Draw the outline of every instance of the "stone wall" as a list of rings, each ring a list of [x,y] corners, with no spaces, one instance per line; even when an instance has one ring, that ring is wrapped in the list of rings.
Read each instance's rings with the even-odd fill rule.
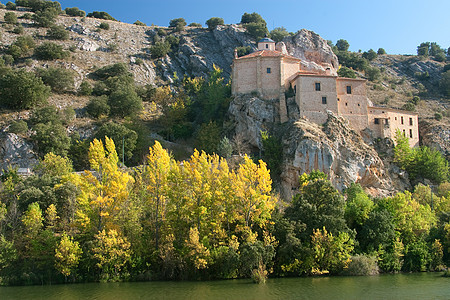
[[[336,84],[338,103],[338,114],[343,116],[348,119],[354,129],[361,131],[368,127],[368,113],[367,108],[369,103],[367,98],[366,91],[365,80],[345,78],[337,78]],[[350,93],[347,93],[347,86],[351,89]]]

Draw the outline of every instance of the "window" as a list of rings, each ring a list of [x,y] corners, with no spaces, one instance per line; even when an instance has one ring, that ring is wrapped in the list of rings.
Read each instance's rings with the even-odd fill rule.
[[[352,90],[351,86],[346,86],[346,90],[347,94],[352,94]]]
[[[401,124],[403,125],[404,124],[404,120],[402,115],[401,120]]]
[[[358,108],[360,105],[360,103],[358,103]]]
[[[323,96],[322,99],[322,104],[327,104],[327,97]]]
[[[379,118],[375,118],[374,121],[375,124],[379,124],[380,122],[379,123]]]
[[[406,136],[406,132],[404,128],[403,131],[403,135]]]
[[[348,106],[348,103],[345,103],[345,106]]]
[[[385,119],[385,124],[388,125],[389,125],[389,120],[387,119]]]
[[[266,46],[266,49],[270,47],[269,46],[268,44],[264,45]]]
[[[270,74],[271,72],[271,68],[267,68],[267,73]]]
[[[321,89],[321,84],[319,83],[315,83],[315,89],[316,91],[320,91]]]
[[[296,85],[294,85],[294,92],[296,95]]]
[[[413,124],[413,119],[411,118],[409,118],[409,125],[412,126]]]
[[[409,130],[410,138],[414,138],[413,137],[412,129]]]

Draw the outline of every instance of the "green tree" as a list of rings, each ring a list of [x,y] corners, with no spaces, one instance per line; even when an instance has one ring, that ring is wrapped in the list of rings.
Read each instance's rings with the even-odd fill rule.
[[[367,77],[368,77],[369,81],[370,81],[374,82],[379,80],[381,76],[381,73],[379,68],[375,67],[368,67],[365,72]]]
[[[138,20],[133,23],[134,25],[143,26],[148,26],[146,24]]]
[[[351,228],[359,227],[363,225],[365,221],[369,218],[369,215],[374,205],[367,195],[363,190],[360,184],[352,183],[350,187],[346,190],[347,198],[345,212],[345,216],[348,226]]]
[[[45,175],[48,175],[52,177],[68,175],[73,172],[73,168],[72,163],[69,158],[56,155],[51,152],[45,154],[44,159],[40,162],[39,167],[40,171]]]
[[[59,93],[70,92],[68,91],[73,91],[74,87],[74,79],[75,75],[73,71],[68,69],[58,68],[49,67],[49,68],[43,68],[35,70],[37,74],[45,84],[51,87],[52,91]]]
[[[108,20],[117,21],[117,20],[107,13],[103,11],[94,11],[92,12],[87,14],[87,17],[90,17],[100,19]]]
[[[384,48],[379,48],[377,52],[378,55],[382,55],[386,54],[386,52]]]
[[[377,53],[372,49],[371,49],[368,51],[363,53],[362,56],[364,58],[370,61],[375,60],[373,59],[377,58]]]
[[[173,29],[177,32],[180,32],[184,30],[184,28],[187,24],[184,18],[178,18],[170,20],[169,27],[170,28],[175,28]]]
[[[344,52],[348,51],[350,45],[349,45],[348,41],[347,41],[343,39],[339,39],[336,43],[336,46],[339,51],[344,51]]]
[[[213,30],[219,25],[224,25],[224,21],[223,18],[216,17],[212,17],[205,22],[208,27],[208,29],[212,31]]]
[[[443,73],[439,82],[439,87],[442,93],[448,97],[450,97],[450,70],[447,71]]]
[[[154,58],[161,58],[165,56],[169,53],[171,48],[170,43],[169,43],[166,41],[159,41],[161,42],[157,42],[150,48],[151,56]]]
[[[128,116],[134,116],[139,114],[142,109],[142,100],[137,94],[134,88],[135,87],[125,86],[116,90],[111,93],[108,99],[108,104],[110,107],[110,113],[115,116],[125,117]]]
[[[5,23],[10,24],[17,24],[17,15],[13,12],[6,12],[4,15],[4,19]]]
[[[9,0],[6,4],[6,9],[11,10],[16,10],[16,4],[10,1]]]
[[[9,130],[9,132],[17,134],[26,134],[26,133],[28,130],[28,124],[23,120],[19,120],[11,123],[8,130]]]
[[[66,130],[62,124],[56,123],[40,123],[33,127],[33,129],[35,132],[32,136],[32,140],[36,143],[38,151],[42,157],[47,153],[52,152],[55,154],[62,156],[66,156],[68,150],[70,146],[70,139],[67,134]]]
[[[100,23],[99,28],[105,30],[109,30],[110,28],[110,27],[109,23],[105,22],[101,22],[103,23]]]
[[[252,13],[244,13],[241,17],[241,24],[256,23],[262,23],[266,24],[266,22],[258,13],[254,12]]]
[[[96,79],[101,80],[105,80],[111,77],[129,76],[130,74],[128,67],[125,63],[116,63],[114,64],[105,66],[99,69],[92,73],[92,74]]]
[[[219,143],[218,148],[217,146],[217,151],[220,156],[225,158],[228,159],[231,157],[233,151],[232,144],[229,139],[226,136],[222,138],[222,139]]]
[[[347,67],[343,66],[338,70],[338,76],[348,78],[356,78],[356,73],[351,69]]]
[[[82,10],[81,11],[78,7],[74,7],[70,8],[68,7],[66,8],[65,9],[65,13],[70,16],[77,17],[84,17],[86,16],[86,12]]]
[[[83,81],[80,85],[78,91],[78,95],[84,96],[88,96],[92,94],[93,90],[92,85],[87,81]]]
[[[68,53],[64,51],[62,46],[52,42],[45,42],[35,48],[34,53],[34,54],[37,59],[44,60],[48,60],[63,59],[67,57]]]
[[[197,143],[198,148],[205,151],[207,153],[211,154],[215,152],[220,141],[220,129],[216,122],[211,121],[208,123],[203,123],[200,127],[196,135]]]
[[[68,40],[69,36],[69,32],[66,30],[65,30],[64,26],[58,25],[52,25],[47,31],[47,37],[51,39],[58,40]]]
[[[56,9],[52,7],[37,11],[32,17],[35,24],[39,27],[49,27],[53,25],[54,25],[57,16],[58,16],[60,9],[59,11]]]
[[[120,124],[113,122],[109,122],[102,125],[98,130],[95,135],[98,139],[104,140],[106,144],[105,137],[109,137],[114,143],[114,144],[118,145],[117,153],[122,159],[123,150],[122,152],[123,147],[125,151],[125,158],[130,159],[136,146],[137,139],[138,137],[136,132]]]
[[[265,23],[247,23],[249,24],[245,24],[245,28],[250,36],[252,36],[255,40],[259,40],[263,38],[267,35],[268,35],[268,31],[267,27]]]
[[[22,69],[15,71],[10,71],[0,76],[0,97],[2,100],[2,105],[7,108],[28,109],[46,102],[50,94],[50,88],[44,85],[41,79],[37,77],[32,73]]]
[[[281,140],[271,135],[264,131],[261,131],[261,139],[263,151],[262,155],[262,159],[266,162],[270,171],[271,171],[272,179],[277,178],[281,175],[281,168],[283,161],[283,150]]]
[[[428,57],[429,55],[430,42],[422,42],[417,48],[417,55],[421,56]]]
[[[104,95],[96,97],[92,97],[86,107],[86,110],[89,115],[97,119],[102,117],[103,116],[108,116],[110,112],[110,107],[108,104],[108,97],[105,95]]]
[[[283,27],[277,27],[270,31],[270,38],[276,42],[280,42],[286,37],[290,35],[290,33]]]

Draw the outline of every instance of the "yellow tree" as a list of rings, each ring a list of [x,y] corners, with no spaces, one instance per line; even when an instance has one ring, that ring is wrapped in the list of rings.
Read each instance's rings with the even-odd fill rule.
[[[65,277],[70,276],[73,270],[77,267],[82,254],[82,250],[78,242],[74,242],[73,238],[64,233],[61,238],[60,242],[55,250],[55,266],[59,272],[65,276]]]
[[[145,185],[145,197],[146,207],[148,210],[150,218],[151,226],[154,230],[155,246],[157,250],[159,248],[160,232],[161,226],[166,222],[166,208],[169,197],[169,191],[170,187],[169,182],[169,176],[174,162],[167,151],[162,148],[161,144],[157,141],[155,141],[155,145],[149,148],[149,153],[147,157],[147,164],[145,165],[142,178]]]
[[[275,207],[276,199],[270,195],[272,182],[270,176],[269,170],[267,168],[265,163],[261,160],[259,161],[259,165],[255,164],[246,154],[244,157],[244,163],[239,165],[237,172],[233,175],[232,186],[235,196],[236,205],[238,212],[238,219],[248,228],[255,224],[263,227],[268,219],[271,217],[271,213]]]
[[[133,179],[129,174],[120,170],[118,166],[118,158],[114,143],[112,139],[105,137],[105,146],[102,141],[96,139],[91,143],[89,151],[89,159],[91,167],[94,171],[85,171],[81,178],[81,193],[78,199],[80,210],[77,212],[80,223],[85,226],[95,226],[97,231],[101,231],[105,226],[109,227],[113,226],[121,209],[129,198],[129,185],[132,183]]]

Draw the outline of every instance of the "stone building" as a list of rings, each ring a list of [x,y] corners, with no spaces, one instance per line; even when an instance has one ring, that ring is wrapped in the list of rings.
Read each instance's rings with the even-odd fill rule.
[[[280,119],[282,123],[288,120],[287,115],[285,92],[289,90],[293,91],[295,100],[299,108],[301,117],[318,124],[323,124],[327,119],[327,111],[330,111],[347,119],[353,128],[359,132],[365,129],[370,129],[374,138],[394,138],[396,131],[399,130],[409,137],[411,146],[417,146],[419,142],[418,119],[418,113],[373,106],[366,93],[366,80],[338,77],[331,66],[325,65],[322,71],[305,69],[301,59],[288,55],[286,48],[282,42],[277,44],[269,38],[264,38],[258,42],[258,51],[238,58],[236,52],[232,67],[232,95],[249,94],[254,94],[263,99],[279,99],[280,107]]]

